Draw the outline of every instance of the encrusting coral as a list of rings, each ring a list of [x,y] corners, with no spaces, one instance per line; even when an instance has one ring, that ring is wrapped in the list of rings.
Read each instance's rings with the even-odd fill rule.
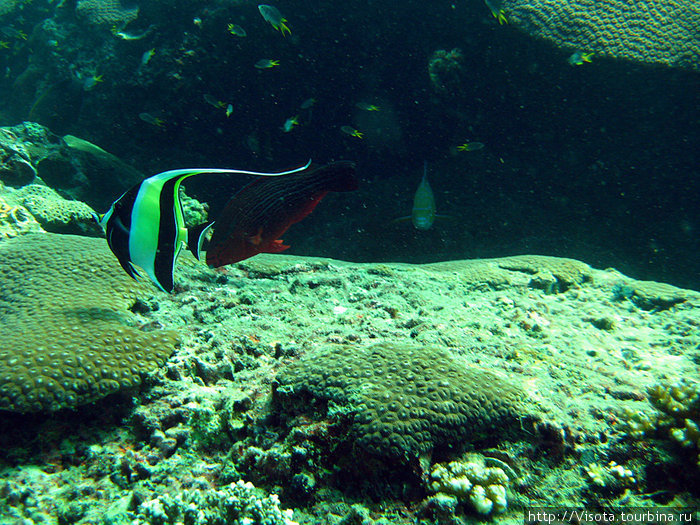
[[[120,0],[78,0],[76,8],[76,14],[85,19],[91,24],[108,26],[121,27],[136,19],[139,11],[138,7],[125,7]]]
[[[488,371],[461,363],[444,351],[430,347],[379,344],[371,347],[340,346],[309,353],[279,373],[274,397],[286,415],[312,410],[314,406],[333,404],[335,414],[352,414],[352,428],[358,445],[374,454],[410,459],[429,453],[438,447],[460,446],[484,437],[484,432],[497,427],[502,434],[520,417],[524,394],[518,387]]]
[[[170,331],[143,331],[131,325],[137,321],[129,310],[137,300],[148,296],[148,288],[130,279],[118,265],[102,239],[43,233],[25,235],[4,241],[0,245],[0,317],[4,323],[0,335],[0,409],[22,412],[52,411],[87,403],[123,388],[139,385],[142,375],[159,367],[173,351],[177,343],[177,333]]]
[[[86,204],[80,201],[65,199],[54,190],[47,186],[36,184],[30,184],[18,190],[14,193],[16,199],[26,208],[45,230],[57,233],[70,233],[83,234],[88,232],[93,233],[99,232],[99,228],[93,218],[94,211]]]
[[[573,50],[579,50],[605,56],[700,70],[700,38],[696,29],[700,26],[700,5],[695,1],[672,0],[645,0],[632,2],[589,0],[542,0],[538,1],[522,0],[504,0],[502,6],[512,24],[532,35],[548,40],[558,47]]]

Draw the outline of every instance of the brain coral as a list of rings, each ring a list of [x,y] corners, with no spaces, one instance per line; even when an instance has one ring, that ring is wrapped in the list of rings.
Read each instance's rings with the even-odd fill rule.
[[[137,18],[139,10],[137,7],[125,7],[120,0],[79,0],[76,7],[76,12],[79,16],[83,17],[90,23],[96,25],[107,25],[111,26],[122,27]]]
[[[43,233],[26,235],[0,242],[0,318],[3,328],[0,332],[0,409],[22,412],[51,411],[86,403],[123,388],[139,384],[143,373],[150,371],[161,365],[172,352],[177,342],[176,333],[168,331],[141,331],[132,326],[135,317],[128,309],[133,306],[139,296],[144,297],[148,289],[126,276],[108,249],[104,240],[74,236]]]
[[[700,3],[692,0],[642,0],[629,2],[616,0],[504,0],[502,6],[511,21],[529,34],[549,40],[559,47],[584,51],[607,56],[695,69],[700,69],[700,8]]]
[[[283,414],[290,415],[299,412],[307,412],[316,407],[334,404],[335,410],[352,415],[352,428],[357,445],[375,454],[410,459],[443,446],[459,446],[483,437],[485,433],[498,428],[499,435],[503,435],[510,424],[518,420],[523,392],[502,378],[484,370],[467,366],[441,350],[428,347],[379,344],[371,347],[342,346],[309,353],[277,375],[274,397]]]

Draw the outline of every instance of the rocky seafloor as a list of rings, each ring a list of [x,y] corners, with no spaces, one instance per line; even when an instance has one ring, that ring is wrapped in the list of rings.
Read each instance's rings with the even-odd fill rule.
[[[600,509],[616,507],[697,506],[699,480],[700,369],[699,294],[660,283],[633,280],[613,269],[597,270],[573,259],[527,256],[421,265],[347,263],[335,260],[264,254],[216,272],[183,255],[176,277],[177,290],[170,295],[154,291],[148,307],[136,311],[141,324],[177,330],[181,344],[165,364],[150,374],[139,388],[128,389],[82,406],[52,413],[0,414],[0,524],[107,524],[333,524],[519,522],[527,506],[570,506]]]

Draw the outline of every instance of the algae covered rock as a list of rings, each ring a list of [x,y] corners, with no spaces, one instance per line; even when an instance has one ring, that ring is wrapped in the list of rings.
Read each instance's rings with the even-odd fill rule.
[[[26,235],[0,242],[0,316],[3,326],[0,336],[0,409],[22,412],[52,411],[84,404],[121,389],[140,384],[142,375],[159,367],[173,351],[178,341],[176,333],[162,330],[142,331],[135,326],[137,320],[130,310],[138,300],[149,295],[149,289],[129,278],[119,266],[103,240],[74,236],[43,233]]]
[[[21,186],[29,183],[33,181],[37,175],[37,171],[32,162],[31,154],[27,149],[26,145],[20,140],[12,128],[0,128],[0,181],[10,186]]]
[[[11,238],[27,233],[36,233],[44,231],[41,226],[32,215],[24,206],[12,204],[2,197],[0,197],[0,240]]]
[[[372,454],[407,459],[416,458],[440,448],[459,448],[481,439],[497,429],[499,436],[504,436],[516,425],[523,410],[521,403],[524,395],[520,388],[491,372],[461,362],[443,350],[431,347],[379,344],[371,347],[339,346],[311,352],[281,371],[277,376],[274,398],[283,417],[322,410],[350,417],[352,437],[356,444]]]

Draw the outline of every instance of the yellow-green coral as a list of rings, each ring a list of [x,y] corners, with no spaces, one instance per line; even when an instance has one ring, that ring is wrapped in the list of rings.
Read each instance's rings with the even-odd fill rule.
[[[592,463],[583,468],[594,487],[615,493],[619,492],[636,484],[636,478],[631,470],[623,466],[618,464],[614,460],[606,464]]]
[[[586,50],[598,55],[696,69],[700,69],[700,36],[697,30],[700,25],[700,4],[692,0],[644,0],[629,2],[617,0],[503,0],[503,7],[512,23],[530,34],[550,41],[559,47],[572,50]]]
[[[681,381],[674,384],[655,384],[648,389],[649,400],[658,412],[651,414],[628,410],[623,413],[623,420],[631,437],[640,438],[656,433],[664,433],[684,447],[691,449],[698,453],[698,466],[700,466],[700,384],[688,381]]]
[[[433,465],[430,475],[429,489],[439,495],[454,497],[458,503],[464,503],[480,514],[503,513],[507,508],[507,486],[509,479],[505,471],[499,467],[487,467],[482,456],[475,454],[471,454],[459,461]]]
[[[0,313],[4,327],[0,334],[0,409],[22,412],[51,411],[86,403],[123,388],[140,384],[142,374],[159,367],[173,351],[177,340],[176,333],[168,331],[143,331],[133,326],[134,316],[129,310],[139,297],[147,297],[147,289],[126,276],[109,251],[104,240],[74,236],[43,233],[23,235],[0,243]]]
[[[680,419],[691,418],[700,419],[700,385],[686,381],[682,381],[675,384],[656,384],[649,388],[648,393],[649,399],[653,406],[663,413],[675,418]]]
[[[65,199],[50,187],[37,184],[31,184],[21,188],[15,192],[15,198],[29,211],[45,230],[57,233],[97,233],[99,230],[93,218],[94,211],[86,204],[80,201]]]

